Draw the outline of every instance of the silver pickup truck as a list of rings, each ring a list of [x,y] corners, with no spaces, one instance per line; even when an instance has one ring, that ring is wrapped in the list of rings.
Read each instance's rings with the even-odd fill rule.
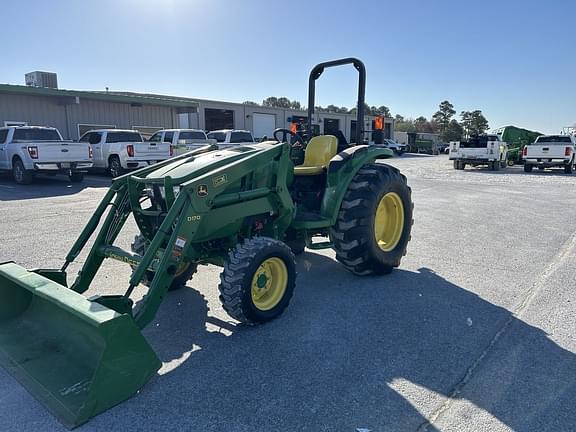
[[[64,140],[57,129],[49,127],[23,126],[0,127],[0,171],[7,171],[12,173],[15,181],[19,184],[31,184],[36,175],[41,173],[54,175],[60,173],[66,174],[72,182],[79,182],[83,180],[84,174],[92,165],[92,150],[89,144]]]
[[[148,142],[157,142],[155,143],[168,142],[171,146],[172,152],[172,156],[177,156],[204,146],[217,143],[216,139],[208,139],[205,132],[199,129],[165,129],[157,132],[149,138]]]

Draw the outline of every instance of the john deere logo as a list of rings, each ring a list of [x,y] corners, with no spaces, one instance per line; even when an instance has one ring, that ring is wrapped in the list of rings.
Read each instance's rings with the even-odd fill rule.
[[[208,195],[208,189],[207,185],[203,184],[202,184],[198,186],[197,191],[197,195],[201,197]]]

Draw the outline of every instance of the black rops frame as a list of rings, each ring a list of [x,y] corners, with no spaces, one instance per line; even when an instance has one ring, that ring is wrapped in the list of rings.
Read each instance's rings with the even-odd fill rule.
[[[310,73],[309,80],[308,103],[308,129],[311,134],[312,128],[312,121],[315,103],[315,82],[322,74],[326,68],[349,64],[352,64],[359,73],[358,90],[357,120],[355,142],[357,144],[361,144],[363,140],[362,141],[364,122],[365,90],[366,82],[366,72],[365,65],[359,59],[350,57],[321,63],[315,66]]]

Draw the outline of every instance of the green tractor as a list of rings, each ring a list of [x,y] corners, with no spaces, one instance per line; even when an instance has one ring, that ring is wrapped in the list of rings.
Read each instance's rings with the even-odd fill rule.
[[[274,141],[220,150],[211,145],[117,178],[70,250],[61,269],[27,270],[12,262],[0,264],[0,363],[68,427],[74,427],[135,394],[160,368],[161,362],[139,331],[152,321],[167,291],[183,286],[200,265],[211,264],[223,267],[219,286],[221,303],[230,316],[245,324],[263,323],[279,316],[288,306],[296,284],[295,255],[309,249],[332,248],[345,268],[358,275],[387,274],[400,264],[410,238],[413,206],[407,180],[397,169],[375,161],[393,156],[391,150],[355,144],[337,153],[337,139],[333,136],[314,136],[307,143],[289,129],[276,130]],[[119,260],[134,268],[125,293],[87,298],[81,294],[87,291],[105,259]],[[318,64],[310,74],[308,125],[312,124],[316,79],[329,67],[352,63],[359,73],[358,126],[363,124],[365,69],[361,61],[352,58]],[[133,217],[141,232],[128,252],[113,244],[129,216]],[[94,242],[74,282],[68,286],[66,271],[94,235]],[[296,167],[293,162],[293,147],[304,147],[304,159]],[[143,299],[134,305],[131,295],[137,290],[146,289]],[[358,129],[355,142],[361,142],[362,132]],[[289,134],[296,144],[289,144]]]

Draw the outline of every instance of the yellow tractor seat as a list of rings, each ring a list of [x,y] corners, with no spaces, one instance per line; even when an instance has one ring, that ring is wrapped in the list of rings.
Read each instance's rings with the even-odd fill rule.
[[[309,176],[321,174],[326,168],[330,161],[337,153],[338,142],[336,137],[332,135],[321,135],[312,138],[307,145],[305,151],[304,164],[294,167],[294,175]]]

